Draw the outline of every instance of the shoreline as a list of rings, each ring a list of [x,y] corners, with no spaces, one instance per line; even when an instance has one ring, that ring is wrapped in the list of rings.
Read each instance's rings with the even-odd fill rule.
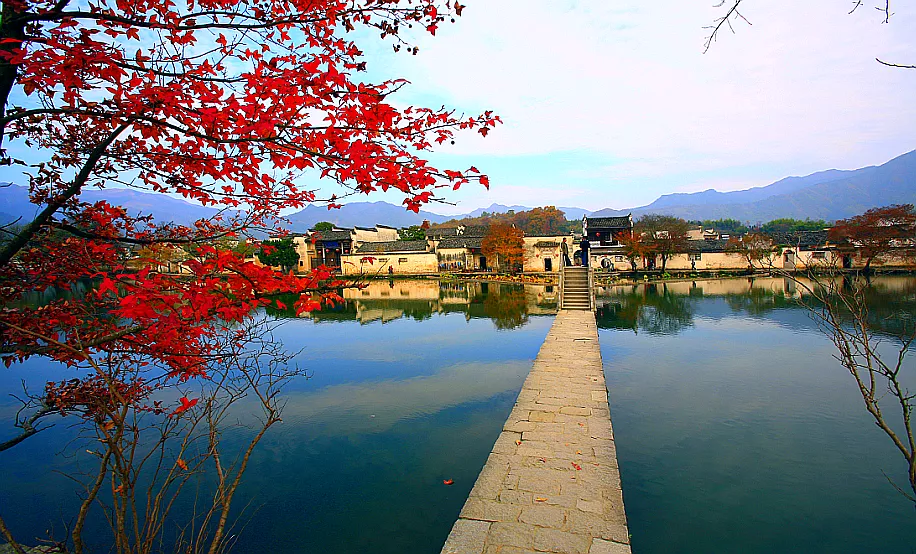
[[[785,275],[772,270],[760,270],[752,273],[742,270],[691,270],[656,271],[612,272],[597,270],[595,274],[595,284],[599,286],[622,286],[649,283],[694,281],[692,280],[764,278],[780,277]],[[524,273],[516,275],[496,273],[438,273],[436,274],[401,274],[369,277],[363,280],[374,281],[420,279],[460,282],[502,283],[507,284],[558,285],[558,273]],[[894,275],[916,275],[916,269],[892,268],[894,269],[872,269],[870,277]],[[844,275],[861,275],[861,269],[837,270]],[[806,271],[794,271],[792,275],[804,275]]]

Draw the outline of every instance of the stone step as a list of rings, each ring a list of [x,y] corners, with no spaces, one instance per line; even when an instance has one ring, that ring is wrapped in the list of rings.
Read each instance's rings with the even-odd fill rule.
[[[596,322],[593,314],[578,310],[563,310],[557,315],[499,437],[442,549],[442,554],[472,554],[518,552],[601,554],[629,554],[631,550],[622,494]]]

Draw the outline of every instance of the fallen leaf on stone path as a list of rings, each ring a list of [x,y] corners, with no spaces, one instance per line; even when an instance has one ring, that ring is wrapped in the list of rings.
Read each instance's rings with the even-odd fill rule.
[[[577,450],[576,453],[577,455],[581,455],[581,451]]]
[[[547,498],[542,497],[538,497],[534,499],[536,500],[534,501],[539,502],[546,502],[547,500]]]
[[[451,485],[454,483],[453,479],[445,479],[447,480],[443,480],[443,484],[446,485]]]
[[[586,425],[583,423],[579,422],[578,425],[583,427]]]
[[[521,445],[522,443],[522,441],[521,440],[517,440],[515,441],[517,445]]]
[[[581,466],[574,462],[571,462],[571,465],[578,471],[580,471],[582,469]]]

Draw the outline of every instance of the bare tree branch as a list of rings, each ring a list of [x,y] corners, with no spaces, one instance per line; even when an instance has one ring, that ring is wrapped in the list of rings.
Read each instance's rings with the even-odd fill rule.
[[[883,65],[895,68],[912,69],[916,69],[916,65],[902,65],[886,62],[876,57],[876,61]]]

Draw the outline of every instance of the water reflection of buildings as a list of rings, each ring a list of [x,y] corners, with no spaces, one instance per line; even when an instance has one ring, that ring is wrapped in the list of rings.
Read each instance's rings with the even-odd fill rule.
[[[702,299],[722,298],[730,312],[761,316],[780,309],[805,313],[806,305],[815,306],[819,303],[810,296],[809,287],[814,287],[813,283],[802,278],[797,281],[787,278],[760,277],[754,278],[669,282],[656,282],[634,285],[598,287],[596,316],[599,327],[607,329],[626,329],[654,334],[673,334],[684,328],[693,326],[698,303]],[[916,312],[916,280],[908,276],[882,276],[871,281],[866,293],[872,331],[893,335],[912,321],[908,314]],[[802,317],[808,326],[813,324],[807,317]],[[838,286],[847,286],[845,281]]]
[[[717,279],[669,282],[658,282],[636,285],[600,286],[595,289],[597,297],[618,295],[622,292],[640,290],[648,286],[660,291],[666,291],[672,294],[698,296],[717,296],[740,295],[764,291],[776,294],[781,294],[798,299],[805,293],[807,287],[814,287],[813,282],[804,277],[796,277],[798,283],[793,279],[786,277],[768,277],[763,276],[729,279]],[[912,276],[882,276],[871,281],[871,286],[879,291],[890,293],[905,293],[913,291],[914,283]],[[837,281],[844,277],[836,277]]]
[[[555,315],[557,310],[558,290],[551,285],[522,285],[498,283],[442,281],[432,280],[399,280],[372,281],[364,288],[343,289],[342,293],[345,303],[335,308],[327,308],[307,315],[316,321],[353,320],[365,323],[376,321],[386,322],[406,317],[420,320],[429,318],[434,314],[463,313],[467,319],[476,318],[490,318],[501,328],[513,328],[525,323],[528,316]]]
[[[672,294],[695,296],[717,296],[746,294],[754,290],[764,290],[776,293],[788,293],[793,295],[797,294],[797,287],[792,279],[763,277],[759,278],[748,277],[750,278],[720,279],[668,282],[654,282],[647,285],[642,284],[638,285],[597,287],[596,296],[613,296],[625,291],[632,291],[641,290],[648,286],[660,291],[666,291]]]

